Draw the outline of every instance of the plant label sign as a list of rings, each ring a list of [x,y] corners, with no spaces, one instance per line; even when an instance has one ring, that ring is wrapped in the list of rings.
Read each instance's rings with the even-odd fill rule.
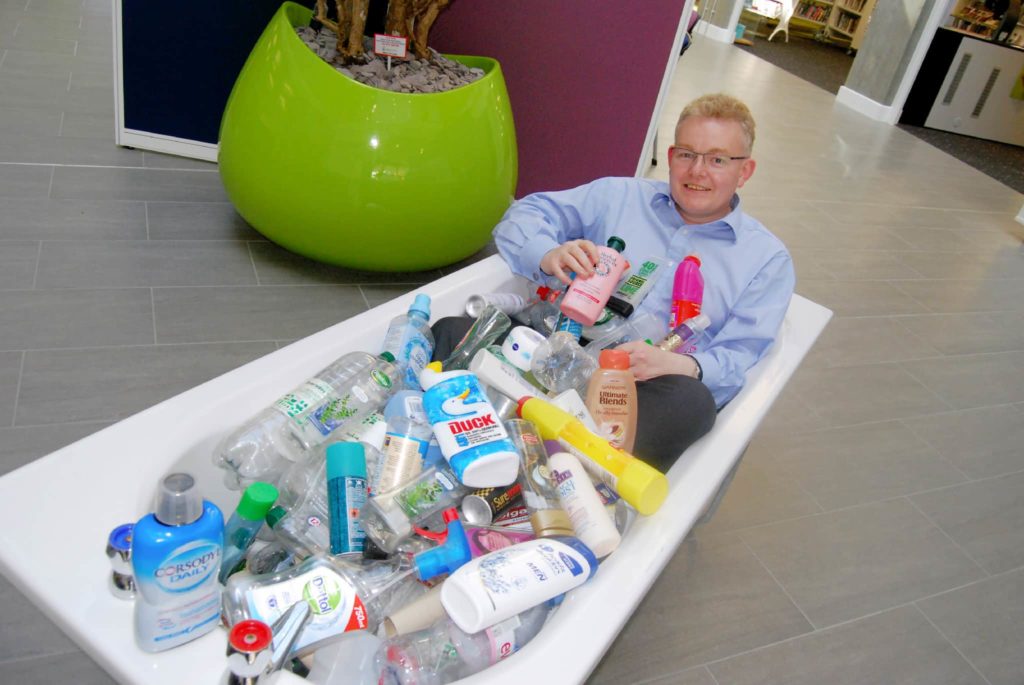
[[[374,52],[378,55],[397,58],[406,58],[408,49],[408,38],[404,37],[377,33],[374,36]]]

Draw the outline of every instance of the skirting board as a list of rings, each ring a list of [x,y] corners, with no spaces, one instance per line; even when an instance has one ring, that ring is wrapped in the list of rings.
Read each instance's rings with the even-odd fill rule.
[[[708,37],[709,39],[724,43],[730,44],[734,42],[735,36],[735,30],[731,30],[713,25],[701,20],[700,20],[694,30],[694,34]]]
[[[836,102],[875,120],[881,121],[890,124],[895,124],[899,119],[902,110],[890,105],[884,105],[869,98],[854,90],[841,86],[836,97]]]
[[[163,153],[216,163],[218,150],[217,145],[156,134],[122,129],[117,132],[116,143],[122,146]]]

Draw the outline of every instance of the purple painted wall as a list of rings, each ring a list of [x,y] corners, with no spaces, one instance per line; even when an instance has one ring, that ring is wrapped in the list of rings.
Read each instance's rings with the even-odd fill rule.
[[[646,0],[632,4],[616,0],[455,0],[439,18],[431,34],[431,46],[445,53],[482,55],[496,58],[501,63],[511,100],[519,148],[519,175],[517,197],[541,190],[569,188],[602,176],[634,176],[684,6],[684,0]]]

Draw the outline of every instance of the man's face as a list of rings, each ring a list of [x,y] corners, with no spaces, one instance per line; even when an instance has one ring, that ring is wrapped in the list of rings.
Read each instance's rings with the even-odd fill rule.
[[[709,163],[711,157],[740,157],[748,155],[742,128],[738,122],[702,117],[690,117],[677,126],[674,147],[707,155],[691,161],[670,150],[668,155],[670,188],[678,210],[686,222],[700,224],[719,220],[730,212],[730,202],[737,189],[743,186],[753,173],[756,165],[753,159],[727,160],[723,168],[715,168]]]

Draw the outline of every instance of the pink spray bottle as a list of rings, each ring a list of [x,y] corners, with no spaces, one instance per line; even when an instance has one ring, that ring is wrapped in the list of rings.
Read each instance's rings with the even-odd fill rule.
[[[674,278],[672,296],[672,305],[669,324],[670,329],[674,329],[682,323],[700,314],[704,291],[704,280],[700,269],[701,261],[697,255],[691,253],[677,267]]]
[[[588,278],[575,278],[563,298],[560,309],[565,316],[587,326],[594,325],[612,294],[620,278],[629,265],[627,260],[621,253],[625,248],[625,243],[620,237],[612,236],[607,240],[607,246],[598,246],[599,258],[593,275]]]

